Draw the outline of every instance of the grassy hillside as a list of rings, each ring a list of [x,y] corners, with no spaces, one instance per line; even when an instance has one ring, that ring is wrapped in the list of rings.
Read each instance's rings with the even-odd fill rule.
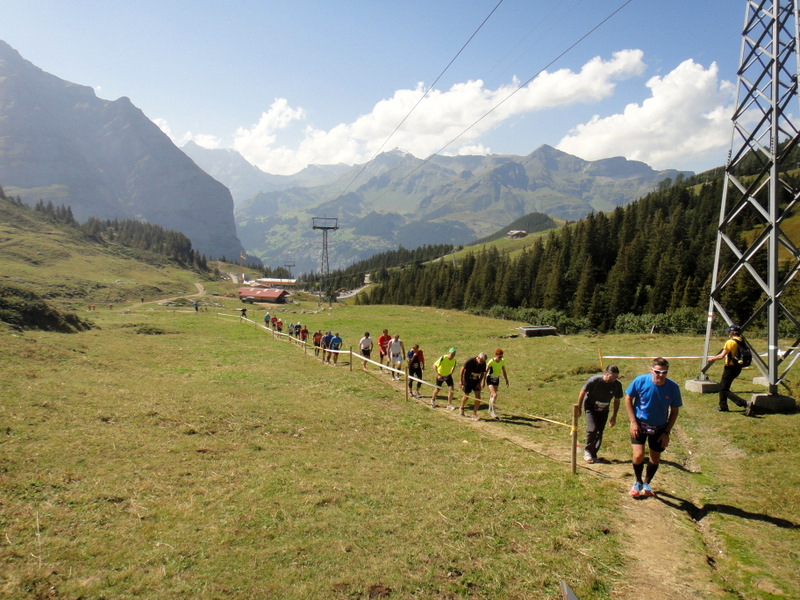
[[[194,281],[210,282],[208,276],[178,268],[164,257],[115,244],[100,243],[87,238],[79,230],[50,221],[40,213],[0,198],[0,281],[30,289],[45,298],[68,310],[84,309],[88,303],[103,306],[132,299],[145,300],[196,292]]]
[[[794,597],[800,594],[795,575],[800,530],[793,435],[798,415],[768,415],[756,418],[712,412],[715,398],[686,393],[677,436],[655,481],[660,499],[636,502],[626,494],[631,480],[626,420],[607,432],[600,464],[570,474],[568,422],[581,383],[599,368],[598,354],[644,357],[654,352],[689,357],[701,345],[699,338],[646,336],[506,338],[516,324],[431,309],[337,306],[319,311],[311,304],[278,312],[285,322],[301,320],[311,329],[339,330],[349,348],[366,329],[398,331],[408,343],[420,342],[430,364],[449,344],[457,343],[459,361],[500,344],[506,350],[511,386],[500,391],[500,420],[475,423],[404,397],[403,388],[372,368],[366,374],[344,356],[339,369],[324,366],[310,354],[234,317],[238,301],[223,300],[224,307],[208,313],[137,304],[98,313],[99,329],[71,336],[39,332],[4,338],[3,423],[0,521],[7,540],[0,548],[4,594],[11,598],[77,597],[206,598],[300,597],[315,598],[555,598],[563,577],[583,599],[634,598],[649,592],[672,598]],[[617,359],[626,382],[646,368],[647,359]],[[674,359],[671,374],[678,381],[694,376],[697,361]],[[779,502],[764,502],[764,480]],[[757,391],[744,379],[736,389]],[[263,311],[255,306],[250,315],[259,322]]]
[[[585,379],[600,369],[601,359],[619,364],[625,386],[657,353],[673,357],[670,376],[681,384],[698,371],[703,339],[687,336],[603,336],[513,337],[517,323],[428,308],[338,305],[318,307],[314,300],[272,309],[287,323],[301,320],[308,328],[339,331],[348,349],[368,330],[376,337],[383,327],[425,350],[428,366],[451,345],[457,345],[459,363],[482,350],[505,349],[511,386],[500,389],[499,420],[470,421],[405,396],[404,387],[372,367],[365,373],[344,354],[339,369],[322,365],[312,354],[259,328],[265,307],[248,307],[252,323],[238,318],[236,298],[201,296],[208,313],[152,302],[161,291],[166,296],[194,294],[197,275],[152,262],[135,262],[119,247],[106,253],[51,226],[39,232],[34,221],[2,231],[4,278],[24,280],[64,306],[80,306],[93,295],[58,296],[59,290],[90,290],[116,298],[114,307],[90,314],[99,327],[71,335],[0,328],[3,374],[0,383],[0,591],[11,599],[77,598],[228,599],[275,598],[558,598],[559,581],[566,580],[582,600],[657,597],[675,599],[800,598],[796,569],[800,539],[796,433],[798,414],[751,417],[711,411],[717,398],[686,392],[674,437],[654,482],[657,499],[631,500],[630,446],[625,415],[606,434],[599,463],[570,471],[572,406]],[[733,388],[743,395],[760,391],[744,372]],[[220,292],[231,283],[204,282]],[[21,257],[37,256],[41,271]]]

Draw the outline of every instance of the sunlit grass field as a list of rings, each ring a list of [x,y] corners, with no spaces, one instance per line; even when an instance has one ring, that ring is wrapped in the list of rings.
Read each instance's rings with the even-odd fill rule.
[[[322,365],[313,355],[262,330],[263,308],[247,307],[254,324],[235,318],[238,301],[205,297],[208,312],[137,303],[89,313],[99,328],[77,335],[2,331],[3,375],[0,385],[0,526],[0,593],[11,598],[559,598],[558,583],[564,578],[582,600],[618,598],[630,574],[624,547],[632,541],[618,507],[628,499],[630,446],[625,415],[606,436],[602,453],[613,467],[606,473],[570,468],[572,406],[586,377],[600,370],[601,356],[640,356],[617,360],[626,383],[647,369],[650,355],[693,356],[703,348],[697,337],[601,336],[512,337],[520,324],[425,308],[302,304],[277,309],[284,323],[300,321],[311,330],[338,331],[349,349],[368,330],[376,340],[383,327],[425,350],[429,376],[434,360],[454,344],[459,362],[480,352],[504,348],[511,385],[500,390],[498,422],[477,424],[405,396],[403,387],[372,367],[366,374],[344,354],[338,368]],[[796,574],[800,521],[796,440],[797,415],[767,415],[756,418],[712,413],[716,398],[685,392],[679,427],[686,442],[669,449],[659,479],[668,492],[692,505],[675,507],[676,519],[701,519],[721,546],[712,575],[735,598],[800,597]],[[701,360],[675,359],[669,376],[680,383],[697,375]],[[758,391],[743,376],[734,388],[744,394]],[[707,549],[697,540],[699,562]],[[681,468],[693,461],[700,469]]]

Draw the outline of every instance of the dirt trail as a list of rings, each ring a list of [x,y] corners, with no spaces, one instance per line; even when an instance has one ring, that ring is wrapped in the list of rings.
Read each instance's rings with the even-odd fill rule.
[[[197,290],[196,294],[190,294],[167,298],[161,298],[153,300],[149,300],[145,301],[143,298],[141,302],[130,300],[128,304],[135,305],[156,304],[175,300],[179,298],[192,298],[205,296],[206,292],[203,284],[196,282],[194,284]]]
[[[587,465],[578,454],[579,476],[590,474],[619,481],[619,521],[612,526],[628,541],[623,549],[628,565],[626,572],[636,577],[618,578],[612,596],[621,600],[638,600],[642,598],[659,598],[671,600],[693,600],[725,597],[726,593],[715,581],[707,546],[713,546],[704,536],[704,532],[685,510],[677,508],[681,498],[695,497],[691,489],[686,489],[686,477],[680,477],[681,471],[671,464],[663,464],[654,480],[657,497],[634,499],[627,493],[634,478],[631,463],[627,461]],[[564,465],[564,469],[569,469],[571,460],[568,445],[561,449],[537,443],[528,436],[513,433],[501,425],[487,420],[478,421],[464,420],[466,425],[476,427],[486,434],[498,437]],[[676,438],[673,443],[691,451],[690,440],[681,435],[679,422],[675,429]],[[676,460],[669,453],[665,453],[661,463]],[[441,411],[451,418],[462,420],[455,412]],[[697,471],[692,463],[681,465],[684,470]],[[622,419],[618,426],[626,424]]]
[[[690,600],[725,597],[726,593],[713,581],[714,573],[709,563],[703,536],[695,521],[685,512],[666,502],[675,496],[688,497],[692,491],[685,489],[685,478],[680,478],[673,465],[663,464],[654,480],[657,493],[663,492],[662,497],[634,499],[627,493],[633,480],[633,472],[630,462],[616,462],[591,465],[584,464],[579,453],[577,466],[582,472],[619,481],[620,497],[619,501],[620,519],[616,525],[628,542],[624,549],[629,565],[627,572],[637,575],[618,582],[619,587],[612,591],[613,597],[625,600],[648,598],[662,598],[672,600]],[[566,447],[561,451],[535,443],[522,435],[511,435],[505,430],[489,421],[473,423],[487,432],[544,455],[569,467],[571,458]],[[679,423],[675,429],[677,436],[675,443],[686,448],[687,439],[681,436]],[[671,461],[670,454],[665,454],[662,460]],[[688,470],[694,470],[692,465],[682,465]],[[680,491],[675,493],[676,484]]]

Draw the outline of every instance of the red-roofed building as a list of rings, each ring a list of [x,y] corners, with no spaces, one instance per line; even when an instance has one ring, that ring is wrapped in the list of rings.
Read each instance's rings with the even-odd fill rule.
[[[286,303],[288,296],[288,291],[280,289],[243,287],[238,289],[239,298],[243,302],[266,302],[280,304]]]

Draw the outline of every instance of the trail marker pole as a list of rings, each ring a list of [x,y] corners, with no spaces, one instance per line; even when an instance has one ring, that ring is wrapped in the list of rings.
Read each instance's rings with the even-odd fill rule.
[[[571,437],[571,468],[573,476],[577,471],[577,441],[578,423],[580,411],[580,404],[574,404],[573,407],[572,426]]]

